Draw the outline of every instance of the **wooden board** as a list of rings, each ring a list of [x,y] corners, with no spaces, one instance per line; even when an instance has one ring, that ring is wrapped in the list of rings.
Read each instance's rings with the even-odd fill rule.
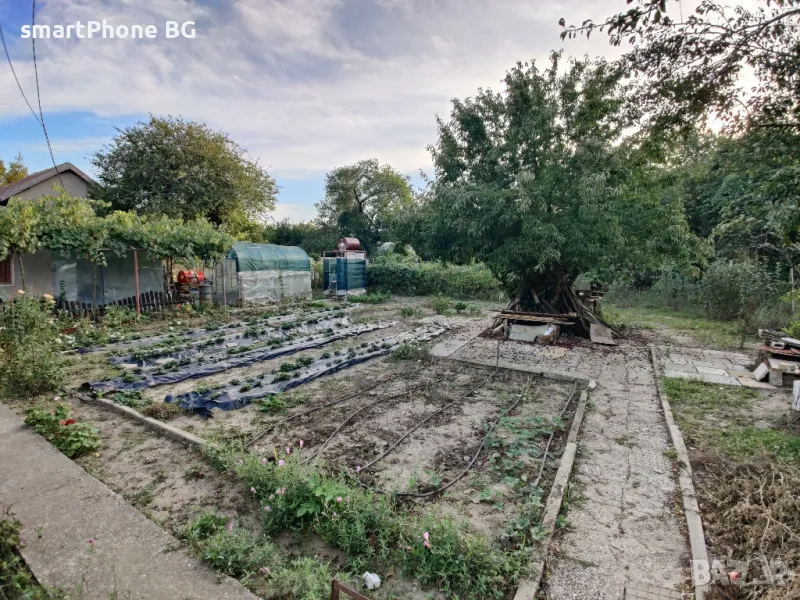
[[[599,324],[591,323],[590,326],[590,338],[592,342],[607,345],[617,346],[617,342],[613,338],[613,332],[609,328]]]
[[[577,313],[544,313],[524,311],[518,311],[506,309],[498,312],[503,314],[514,315],[522,315],[542,317],[553,318],[573,319],[577,317]]]
[[[511,321],[520,321],[540,323],[553,323],[561,325],[573,325],[574,323],[560,318],[550,317],[531,316],[527,315],[499,313],[495,312],[496,318]]]

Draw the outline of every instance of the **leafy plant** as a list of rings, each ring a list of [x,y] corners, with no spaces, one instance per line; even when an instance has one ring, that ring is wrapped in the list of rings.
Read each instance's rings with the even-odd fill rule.
[[[5,600],[60,600],[66,597],[57,590],[48,590],[38,584],[35,578],[20,555],[18,550],[21,546],[20,533],[22,524],[4,514],[0,520],[0,596]]]
[[[348,301],[353,303],[366,304],[380,304],[388,302],[391,298],[391,294],[384,292],[371,292],[371,293],[360,295],[354,295],[348,296]]]
[[[36,432],[46,439],[65,455],[71,458],[76,458],[84,454],[95,451],[100,448],[99,430],[87,424],[79,423],[72,419],[66,404],[57,404],[53,412],[32,408],[26,410],[25,423],[33,427]]]
[[[456,301],[453,306],[457,313],[460,314],[465,311],[468,307],[467,303],[460,301]]]
[[[58,347],[58,333],[51,312],[53,303],[52,298],[39,300],[21,296],[0,307],[0,385],[7,395],[32,396],[57,389],[63,379],[62,370],[62,361],[55,352]]]
[[[148,398],[144,398],[141,391],[124,391],[116,392],[110,396],[111,400],[122,405],[139,410],[152,404],[152,400]]]
[[[450,301],[446,298],[441,296],[437,296],[432,300],[430,304],[432,309],[438,314],[442,315],[446,314],[450,311],[451,305]]]
[[[390,358],[395,361],[410,360],[424,361],[429,359],[430,355],[429,346],[425,343],[413,341],[414,342],[405,342],[401,344],[391,353]]]

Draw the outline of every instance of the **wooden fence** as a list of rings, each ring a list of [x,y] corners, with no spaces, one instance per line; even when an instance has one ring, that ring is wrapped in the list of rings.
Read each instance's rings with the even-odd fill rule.
[[[114,306],[126,307],[136,311],[136,296],[134,295],[104,305],[92,305],[92,303],[57,300],[56,305],[57,310],[65,310],[77,316],[98,316],[104,314],[107,307]],[[139,300],[140,312],[145,313],[156,313],[188,301],[185,297],[179,297],[175,292],[160,292],[151,291],[140,294]]]

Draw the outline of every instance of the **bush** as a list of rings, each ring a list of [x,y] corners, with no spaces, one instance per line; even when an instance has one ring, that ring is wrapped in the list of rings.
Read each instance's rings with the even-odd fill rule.
[[[451,307],[451,303],[447,298],[441,297],[437,297],[432,299],[430,305],[433,310],[438,314],[443,315],[448,313]]]
[[[52,301],[21,297],[0,307],[0,384],[7,395],[31,396],[56,390],[62,381],[61,361],[55,351],[59,344],[57,328],[51,313]]]
[[[391,294],[383,292],[369,292],[371,293],[360,295],[348,295],[348,301],[353,303],[372,304],[379,304],[388,302],[391,298]]]
[[[500,284],[486,267],[482,265],[457,266],[431,262],[415,263],[402,262],[389,256],[379,257],[370,262],[367,268],[367,287],[389,292],[403,296],[443,295],[461,299],[480,299],[497,300],[504,296]]]
[[[100,446],[99,430],[87,424],[79,423],[69,417],[69,409],[63,404],[58,404],[52,413],[42,410],[30,408],[26,411],[25,423],[33,427],[35,431],[68,457],[75,458],[87,453],[96,451]]]
[[[243,578],[251,576],[264,568],[272,568],[280,562],[280,556],[275,546],[269,541],[265,539],[259,540],[249,531],[239,528],[233,528],[230,532],[227,528],[213,535],[202,543],[201,557],[214,568],[232,577]]]
[[[397,361],[404,360],[426,360],[430,357],[428,345],[420,342],[404,342],[393,351],[390,358]]]

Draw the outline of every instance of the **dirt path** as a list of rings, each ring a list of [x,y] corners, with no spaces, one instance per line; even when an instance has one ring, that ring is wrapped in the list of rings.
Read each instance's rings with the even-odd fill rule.
[[[590,397],[591,404],[579,438],[579,455],[567,494],[569,526],[556,538],[549,561],[548,598],[555,600],[590,600],[649,597],[635,595],[634,587],[656,586],[662,590],[663,598],[679,598],[688,574],[688,545],[682,531],[684,524],[671,460],[664,455],[671,445],[657,396],[654,375],[646,345],[624,341],[615,349],[581,343],[551,347],[503,341],[498,358],[501,366],[514,364],[529,370],[594,380],[599,384]],[[497,340],[475,338],[466,345],[452,344],[442,353],[450,352],[452,358],[477,362],[493,362],[497,356]]]

